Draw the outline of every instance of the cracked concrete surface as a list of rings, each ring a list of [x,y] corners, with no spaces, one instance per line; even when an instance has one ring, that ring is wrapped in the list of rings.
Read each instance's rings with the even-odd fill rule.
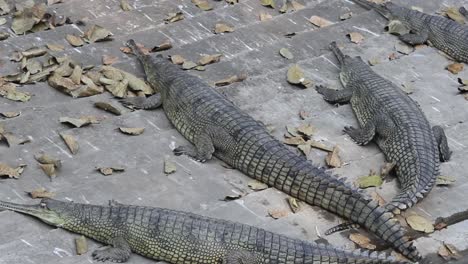
[[[357,124],[349,105],[336,107],[328,104],[312,89],[301,89],[288,84],[285,79],[287,68],[295,62],[305,70],[306,77],[317,83],[340,87],[335,59],[326,48],[329,42],[335,40],[342,44],[346,53],[367,59],[379,58],[381,63],[373,67],[375,71],[399,85],[410,84],[414,91],[410,96],[418,102],[432,124],[442,125],[446,130],[453,153],[452,160],[441,165],[441,174],[456,177],[456,183],[449,187],[436,187],[426,199],[411,210],[432,220],[468,209],[466,201],[468,186],[466,175],[468,168],[464,158],[468,151],[468,113],[467,102],[457,91],[457,77],[468,78],[467,69],[455,76],[444,69],[451,62],[434,49],[427,47],[389,61],[387,56],[395,51],[396,38],[384,32],[385,21],[374,12],[365,10],[346,0],[302,1],[306,6],[304,10],[283,14],[261,6],[258,0],[243,0],[233,6],[213,0],[214,10],[205,12],[195,7],[190,0],[128,0],[135,10],[122,13],[118,0],[86,1],[70,0],[50,7],[56,12],[73,18],[90,17],[90,24],[98,24],[112,30],[115,40],[72,48],[65,40],[65,34],[80,34],[86,27],[67,25],[48,31],[12,37],[0,43],[0,76],[16,72],[19,65],[8,60],[11,52],[49,43],[61,44],[68,48],[58,54],[68,55],[84,65],[93,64],[100,65],[102,54],[119,56],[117,67],[143,77],[143,72],[134,57],[123,54],[119,49],[130,37],[149,46],[169,37],[175,47],[162,54],[179,54],[195,62],[201,54],[223,53],[221,62],[206,66],[206,71],[194,73],[210,83],[238,73],[247,73],[248,80],[218,89],[239,107],[257,119],[274,128],[273,135],[282,140],[286,125],[309,123],[318,128],[315,137],[331,145],[339,144],[345,166],[331,171],[352,181],[383,165],[384,157],[374,144],[364,147],[357,146],[340,131],[344,126]],[[108,93],[86,98],[74,99],[55,90],[43,82],[18,88],[35,95],[28,103],[16,103],[0,97],[0,111],[21,111],[21,116],[1,121],[10,132],[32,138],[32,143],[9,148],[4,144],[0,144],[0,161],[13,165],[24,163],[29,165],[18,180],[9,179],[0,182],[0,199],[18,202],[32,202],[25,192],[41,187],[56,192],[58,199],[105,205],[109,199],[114,199],[124,203],[172,208],[220,218],[235,220],[301,239],[316,240],[330,227],[343,220],[316,207],[307,206],[300,212],[275,220],[268,216],[268,209],[288,209],[285,195],[275,189],[254,192],[247,187],[250,178],[235,170],[226,169],[217,159],[201,164],[184,157],[173,157],[170,146],[188,143],[171,125],[161,110],[126,112],[120,116],[114,116],[93,107],[92,102],[112,99]],[[61,229],[54,229],[29,217],[6,211],[0,213],[0,263],[92,263],[90,255],[76,256],[73,238],[77,236]],[[468,250],[468,222],[464,221],[416,240],[416,245],[423,255],[432,256],[443,242],[451,243],[461,250]],[[60,158],[64,164],[57,177],[52,183],[37,165],[34,155],[42,151]],[[83,115],[94,115],[108,117],[99,124],[73,129],[58,122],[60,116],[78,117]],[[420,7],[430,14],[447,7],[468,4],[462,0],[414,0],[411,5]],[[57,133],[65,132],[75,135],[80,145],[80,151],[72,156]],[[388,200],[396,193],[397,180],[390,180],[381,187],[366,190],[375,191]],[[335,245],[351,248],[356,246],[347,238],[349,231],[323,238]],[[95,171],[95,166],[120,165],[127,167],[125,172],[106,177]],[[120,126],[143,126],[146,132],[136,137],[126,136],[114,130]],[[180,8],[187,18],[176,23],[164,24],[165,15]],[[216,35],[211,32],[217,22],[228,23],[237,29],[232,33]],[[318,29],[307,21],[314,14],[332,21],[333,25]],[[162,172],[165,157],[177,163],[177,172],[167,176]],[[351,32],[360,32],[366,39],[360,45],[351,43],[345,35]],[[317,164],[324,165],[325,152],[313,150],[308,158]],[[286,60],[278,54],[279,48],[288,48],[295,56],[293,60]],[[221,201],[225,196],[240,192],[247,193],[241,199],[229,202]],[[134,254],[128,263],[154,263]],[[261,11],[274,15],[271,20],[259,21],[258,15]],[[352,11],[352,19],[340,21],[339,15]],[[301,110],[311,113],[307,120],[301,120],[298,114]],[[433,255],[427,263],[446,263]],[[294,38],[283,37],[289,32],[298,32]],[[90,240],[90,251],[100,246]],[[5,30],[10,22],[0,27]]]

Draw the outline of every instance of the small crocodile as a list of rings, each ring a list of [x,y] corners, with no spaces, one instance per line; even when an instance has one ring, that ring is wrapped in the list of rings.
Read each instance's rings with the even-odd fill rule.
[[[415,10],[399,6],[393,3],[389,2],[378,4],[363,0],[351,0],[366,8],[375,10],[390,21],[395,20],[399,21],[411,32],[399,36],[400,40],[408,44],[413,45],[423,44],[428,42],[436,48],[442,51],[457,61],[468,63],[468,27],[462,25],[450,19],[444,17],[431,15]]]
[[[323,245],[291,238],[251,226],[234,222],[206,217],[191,213],[161,208],[125,205],[112,201],[109,206],[102,206],[61,201],[50,199],[44,199],[37,205],[26,205],[0,201],[0,209],[11,210],[36,217],[48,224],[84,235],[109,246],[93,251],[92,256],[95,260],[104,261],[125,262],[129,260],[132,252],[160,261],[176,264],[182,263],[205,264],[238,264],[287,263],[350,263],[389,264],[408,263],[388,258],[382,253],[363,251],[348,251],[336,248],[329,245]]]
[[[397,208],[403,210],[409,208],[426,195],[433,187],[439,172],[440,161],[448,160],[451,154],[443,128],[436,126],[432,128],[418,104],[394,84],[375,73],[360,57],[353,58],[343,54],[333,41],[330,48],[339,61],[341,67],[340,76],[344,89],[340,90],[334,90],[321,85],[317,86],[317,91],[322,94],[325,100],[331,103],[350,103],[361,128],[345,127],[344,132],[350,136],[353,141],[360,145],[365,145],[374,139],[390,162],[395,164],[396,172],[403,190],[386,206],[391,212]]]
[[[209,160],[213,155],[249,176],[278,189],[311,205],[316,205],[358,224],[375,234],[411,260],[416,260],[420,258],[416,249],[404,234],[404,231],[392,213],[379,206],[376,202],[341,180],[327,173],[324,169],[315,166],[303,156],[298,155],[290,150],[270,134],[264,125],[242,111],[221,94],[199,78],[187,73],[160,55],[154,56],[144,54],[131,39],[128,44],[142,64],[149,82],[159,93],[148,98],[138,97],[124,99],[122,103],[144,109],[153,109],[162,105],[166,115],[179,132],[195,146],[181,146],[174,149],[175,155],[186,154],[200,161]]]

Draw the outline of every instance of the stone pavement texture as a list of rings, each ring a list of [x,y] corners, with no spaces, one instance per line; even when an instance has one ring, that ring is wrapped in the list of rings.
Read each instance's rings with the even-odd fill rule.
[[[118,0],[66,0],[49,8],[59,14],[70,16],[74,20],[87,16],[92,24],[100,25],[114,32],[114,40],[73,48],[65,40],[65,34],[81,34],[86,27],[67,25],[48,31],[11,37],[0,42],[0,76],[16,72],[19,65],[8,60],[11,52],[56,42],[67,47],[62,53],[85,65],[100,64],[102,55],[114,55],[120,57],[115,67],[143,76],[143,72],[134,57],[128,56],[119,50],[130,37],[150,47],[169,37],[174,47],[162,54],[178,54],[195,61],[202,54],[222,53],[223,57],[219,63],[208,65],[205,71],[191,71],[210,83],[240,73],[246,73],[249,79],[219,89],[235,104],[255,118],[274,128],[273,135],[282,140],[286,125],[311,124],[317,128],[316,139],[340,146],[340,154],[345,165],[332,171],[353,183],[359,176],[367,175],[370,169],[379,170],[385,159],[374,143],[364,147],[356,146],[341,131],[345,125],[358,125],[349,105],[335,106],[327,104],[313,88],[302,89],[286,83],[286,71],[291,64],[296,63],[305,70],[306,77],[316,83],[340,87],[336,60],[326,47],[334,39],[344,46],[344,52],[365,59],[378,58],[382,61],[374,70],[397,84],[410,84],[414,91],[410,96],[418,102],[430,121],[445,128],[453,154],[451,161],[441,165],[441,174],[456,177],[456,183],[449,187],[436,187],[425,200],[409,211],[433,220],[468,209],[468,165],[465,158],[468,153],[468,103],[457,91],[457,77],[468,77],[467,69],[455,76],[444,68],[451,62],[431,47],[418,49],[409,55],[399,54],[396,60],[388,61],[388,55],[395,52],[397,38],[384,32],[386,21],[375,12],[365,10],[347,0],[302,0],[305,8],[295,12],[282,14],[277,11],[261,6],[259,0],[240,0],[238,4],[229,5],[223,1],[211,1],[215,10],[202,12],[189,0],[127,0],[134,9],[123,13]],[[171,125],[162,111],[127,111],[119,117],[92,107],[94,101],[113,100],[108,93],[85,98],[75,99],[61,93],[42,82],[17,88],[34,94],[30,102],[20,103],[0,98],[0,112],[21,111],[20,117],[1,121],[10,132],[31,138],[30,143],[10,148],[5,144],[0,144],[0,161],[13,165],[24,163],[29,166],[18,180],[8,179],[0,182],[0,199],[24,203],[33,202],[25,192],[42,187],[57,193],[56,199],[105,205],[110,199],[129,204],[165,207],[189,211],[199,214],[242,222],[301,239],[314,241],[320,239],[326,229],[341,222],[339,218],[319,208],[303,205],[303,211],[275,220],[267,215],[270,209],[288,209],[287,196],[272,188],[255,192],[246,187],[250,178],[235,170],[228,169],[217,159],[201,164],[183,156],[173,157],[171,147],[188,143]],[[50,227],[29,217],[3,210],[0,214],[0,263],[64,263],[71,264],[92,263],[90,254],[76,257],[74,239],[78,235]],[[416,240],[416,245],[429,263],[446,263],[434,255],[443,242],[453,244],[460,250],[468,250],[468,220]],[[53,182],[38,167],[33,155],[42,151],[61,159],[64,164]],[[72,128],[58,122],[60,116],[78,117],[84,115],[107,116],[101,123],[81,128]],[[415,0],[410,3],[432,14],[447,6],[460,6],[468,3],[463,0]],[[350,231],[321,238],[335,245],[350,248],[356,247],[348,238]],[[75,135],[80,145],[80,151],[72,156],[60,137],[60,131]],[[396,192],[397,180],[390,180],[378,188],[369,188],[369,192],[376,191],[388,201]],[[105,177],[96,171],[95,166],[123,165],[126,172]],[[130,137],[115,130],[118,126],[146,127],[141,136]],[[313,26],[308,20],[313,14],[335,22],[331,26],[320,28]],[[167,13],[182,10],[186,19],[175,23],[163,24]],[[219,22],[232,25],[236,30],[228,34],[213,34],[214,25]],[[177,171],[169,176],[162,173],[165,158],[176,163]],[[325,152],[313,149],[308,158],[324,166]],[[358,31],[366,39],[360,44],[351,43],[345,34]],[[283,59],[278,52],[280,48],[287,48],[295,55],[293,60]],[[134,254],[128,263],[154,263]],[[223,198],[238,193],[247,193],[241,199],[225,202]],[[273,19],[259,22],[259,12],[271,13]],[[301,120],[298,114],[301,110],[311,113],[307,120]],[[348,12],[354,13],[351,19],[340,21],[339,16]],[[298,32],[294,38],[285,38],[284,34]],[[90,251],[100,246],[90,240]],[[395,2],[408,5],[407,1],[400,0]]]

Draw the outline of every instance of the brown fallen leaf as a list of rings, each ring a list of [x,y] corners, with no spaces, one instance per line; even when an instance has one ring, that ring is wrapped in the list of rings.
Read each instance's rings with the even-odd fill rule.
[[[51,164],[56,168],[58,169],[61,168],[62,164],[61,160],[57,159],[54,158],[44,153],[41,153],[33,157],[41,164]]]
[[[321,17],[313,15],[309,20],[309,22],[316,26],[321,28],[324,27],[329,26],[333,24],[334,23],[330,21]]]
[[[182,12],[180,11],[176,12],[167,14],[169,15],[164,19],[165,23],[171,23],[185,19],[184,18],[184,16]]]
[[[335,168],[337,168],[341,167],[341,160],[338,153],[339,153],[339,148],[336,146],[335,145],[332,152],[328,153],[325,160],[328,166]]]
[[[5,83],[0,86],[0,96],[1,96],[10,100],[14,101],[18,101],[25,102],[30,100],[31,99],[31,95],[29,93],[23,92],[16,90],[16,85],[12,83]]]
[[[395,50],[400,53],[407,55],[413,52],[414,52],[415,48],[414,47],[402,42],[397,42],[395,45]]]
[[[66,134],[64,133],[60,133],[60,135],[66,144],[72,154],[76,154],[78,152],[79,148],[79,146],[77,140],[71,135]]]
[[[309,141],[305,142],[313,148],[319,149],[324,151],[331,152],[333,151],[334,147],[328,146],[318,141],[312,140],[307,140]]]
[[[316,132],[316,128],[314,127],[310,124],[301,124],[301,125],[297,127],[297,131],[302,134],[308,137],[310,137]]]
[[[34,47],[32,48],[31,48],[21,52],[22,57],[27,58],[39,57],[44,55],[47,54],[47,50],[45,48],[41,47]]]
[[[434,231],[434,227],[431,221],[419,215],[413,213],[413,214],[410,215],[406,217],[406,221],[411,228],[417,231],[423,232],[426,233],[433,233]]]
[[[195,68],[197,65],[197,64],[191,61],[186,61],[188,60],[184,61],[182,65],[182,69],[187,70]]]
[[[119,127],[119,129],[122,133],[130,135],[139,135],[143,133],[144,131],[144,127],[138,127],[134,128],[126,127]]]
[[[4,15],[9,13],[11,10],[11,9],[8,2],[4,0],[0,0],[0,15]]]
[[[371,194],[372,199],[378,202],[379,206],[383,206],[387,203],[386,202],[383,198],[383,197],[379,195],[376,191],[373,191]]]
[[[215,82],[214,85],[219,87],[220,86],[224,86],[229,85],[236,82],[241,82],[248,78],[246,74],[238,74],[240,75],[235,75],[228,77],[225,79],[220,80]]]
[[[301,136],[297,136],[295,137],[285,138],[282,142],[288,145],[292,145],[295,146],[302,145],[306,144],[306,142]]]
[[[164,164],[164,173],[167,175],[171,174],[175,172],[176,172],[176,164],[171,161],[167,159],[165,159]]]
[[[206,0],[192,0],[192,4],[193,3],[199,8],[204,11],[208,11],[213,9],[212,5]]]
[[[56,177],[56,167],[52,164],[41,164],[40,162],[39,166],[47,176],[48,176],[52,179]]]
[[[406,34],[410,32],[409,28],[406,26],[400,21],[396,20],[393,20],[389,22],[389,23],[386,27],[387,32],[394,35],[400,36]]]
[[[351,18],[353,14],[352,12],[347,12],[340,16],[340,20],[346,20]]]
[[[229,33],[234,31],[234,28],[225,24],[221,23],[217,23],[215,26],[214,32],[217,34],[224,33]]]
[[[62,77],[54,72],[55,73],[48,77],[48,84],[52,87],[62,92],[66,93],[70,95],[72,91],[73,91],[80,88],[80,85],[75,84],[71,79]]]
[[[75,242],[77,255],[82,255],[87,253],[88,251],[88,249],[87,240],[85,236],[81,236],[77,238],[75,238]]]
[[[442,13],[442,14],[451,19],[459,23],[460,24],[464,24],[466,23],[465,18],[460,12],[458,8],[454,7],[447,7]]]
[[[264,12],[261,12],[259,15],[259,19],[260,21],[264,21],[272,19],[272,15],[269,14]]]
[[[290,197],[286,200],[288,200],[288,203],[290,207],[293,212],[294,213],[296,213],[302,210],[301,209],[300,203],[296,198]]]
[[[357,32],[352,32],[346,35],[350,38],[351,43],[352,42],[358,44],[363,42],[364,38],[365,37],[361,34]]]
[[[31,196],[32,199],[53,198],[55,195],[55,193],[47,191],[45,188],[39,188],[27,193]]]
[[[288,68],[287,75],[287,81],[291,84],[304,86],[302,87],[306,88],[311,87],[312,83],[310,80],[306,79],[303,70],[296,63]]]
[[[172,49],[172,44],[169,39],[164,40],[162,43],[161,43],[151,49],[150,52],[156,52],[170,49],[171,47]]]
[[[116,115],[121,115],[122,113],[122,111],[117,107],[110,103],[106,102],[96,102],[95,101],[94,106],[98,108],[112,113]]]
[[[130,5],[127,0],[121,0],[120,2],[120,6],[123,11],[130,11],[134,9],[130,6]]]
[[[352,233],[354,234],[350,234],[349,239],[358,245],[359,247],[367,249],[372,250],[376,249],[376,246],[372,244],[371,245],[371,240],[367,237],[361,234],[357,233]]]
[[[443,242],[438,251],[438,255],[442,257],[444,260],[448,261],[454,259],[458,259],[462,257],[462,256],[459,252],[459,251],[454,245],[447,243]]]
[[[103,55],[102,58],[102,63],[105,65],[109,65],[113,64],[117,62],[119,58],[117,56],[107,55]]]
[[[6,164],[0,162],[0,177],[6,177],[11,178],[18,179],[21,174],[26,166],[25,164],[20,164],[18,167],[14,168],[13,168]]]
[[[294,55],[288,50],[290,49],[285,48],[281,48],[279,51],[280,55],[284,57],[285,58],[290,59],[290,60],[294,58]]]
[[[110,40],[113,35],[110,31],[98,25],[93,25],[84,33],[83,37],[87,42],[92,43],[99,41],[103,41]]]
[[[252,190],[257,191],[264,190],[268,188],[268,185],[259,181],[255,180],[248,182],[248,188],[249,186]]]
[[[212,55],[205,55],[200,58],[198,62],[198,65],[206,65],[219,62],[222,56],[222,54],[214,54]]]
[[[103,66],[102,69],[104,70],[104,74],[111,73],[112,73],[113,77],[117,77],[118,79],[123,78],[127,79],[128,81],[128,88],[136,92],[142,92],[146,95],[150,95],[154,93],[154,92],[153,88],[144,81],[143,79],[139,78],[132,74],[125,71],[114,68],[110,66]]]
[[[127,47],[120,47],[120,50],[124,53],[128,54],[132,54],[132,52],[131,48]]]
[[[82,68],[78,65],[76,65],[73,70],[72,75],[71,73],[70,78],[73,82],[74,83],[78,85],[81,83],[81,79],[83,72]]]
[[[21,112],[4,112],[0,113],[0,115],[1,115],[6,118],[12,118],[20,116]]]
[[[185,61],[185,59],[180,55],[171,55],[170,58],[173,64],[180,65],[182,65]]]
[[[63,123],[67,123],[72,125],[77,128],[92,124],[97,124],[103,119],[93,116],[83,116],[79,118],[61,117],[59,118],[59,122]]]
[[[75,47],[79,47],[84,45],[84,42],[82,38],[78,36],[68,34],[66,35],[66,39],[69,43],[69,44]]]
[[[46,44],[47,48],[52,51],[61,51],[65,49],[66,48],[62,45],[56,44]]]
[[[288,215],[288,211],[284,209],[270,209],[269,208],[268,213],[272,218],[277,219],[284,217]]]
[[[379,58],[375,57],[371,58],[368,60],[369,65],[373,66],[381,63],[381,60]]]
[[[6,32],[0,31],[0,41],[8,39],[10,36],[10,34]]]
[[[261,5],[264,6],[268,7],[275,8],[275,0],[260,0]]]
[[[301,144],[303,145],[298,145],[297,147],[306,157],[310,154],[311,150],[311,146],[308,144]]]
[[[125,168],[123,167],[99,167],[97,168],[96,168],[99,172],[105,176],[107,176],[111,175],[115,172],[121,172],[125,171]]]
[[[439,175],[436,179],[436,185],[439,186],[447,186],[451,185],[456,182],[456,179],[454,177],[448,176],[444,176]]]
[[[460,63],[454,63],[449,65],[445,68],[453,74],[457,74],[463,70],[464,68],[464,64]]]

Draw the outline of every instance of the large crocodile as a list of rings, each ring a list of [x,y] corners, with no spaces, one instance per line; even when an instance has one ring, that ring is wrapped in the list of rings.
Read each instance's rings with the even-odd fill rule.
[[[95,250],[92,254],[93,258],[100,261],[126,262],[130,257],[132,252],[157,260],[171,263],[216,264],[311,263],[323,264],[348,263],[389,264],[408,263],[385,257],[385,253],[381,253],[356,250],[348,251],[336,248],[329,245],[323,245],[291,238],[251,226],[234,222],[206,217],[191,213],[160,208],[128,205],[111,202],[109,206],[102,206],[61,201],[49,199],[43,199],[40,204],[32,205],[24,205],[0,201],[0,209],[6,209],[30,215],[38,218],[48,224],[81,234],[110,246]]]
[[[428,42],[436,48],[444,52],[457,61],[468,63],[468,27],[460,24],[450,19],[444,17],[431,15],[415,10],[399,6],[393,3],[389,2],[378,4],[363,0],[351,0],[366,8],[372,8],[389,20],[396,20],[401,22],[411,32],[399,36],[400,40],[408,44],[413,45],[422,44]]]
[[[186,154],[200,161],[207,161],[214,155],[231,166],[240,170],[249,176],[278,189],[309,204],[319,206],[362,226],[378,236],[404,255],[413,260],[421,258],[417,251],[404,235],[404,231],[392,214],[365,195],[314,165],[304,157],[296,154],[268,133],[265,126],[242,111],[201,79],[187,73],[161,56],[145,55],[131,39],[128,43],[143,65],[148,81],[159,93],[148,98],[138,97],[123,99],[123,103],[146,109],[153,109],[162,105],[168,118],[180,133],[196,146],[180,146],[173,151],[177,154]]]
[[[403,190],[386,206],[389,210],[409,208],[422,198],[432,189],[439,172],[439,160],[447,160],[451,155],[443,129],[437,125],[431,128],[428,121],[416,102],[403,92],[399,87],[375,73],[360,57],[353,58],[343,54],[334,41],[329,46],[341,65],[340,79],[344,86],[343,90],[334,90],[321,85],[317,86],[317,91],[324,96],[325,100],[331,103],[345,103],[349,102],[359,122],[360,128],[345,127],[344,131],[359,145],[364,145],[375,139],[377,143],[389,161],[396,164],[396,172]]]

